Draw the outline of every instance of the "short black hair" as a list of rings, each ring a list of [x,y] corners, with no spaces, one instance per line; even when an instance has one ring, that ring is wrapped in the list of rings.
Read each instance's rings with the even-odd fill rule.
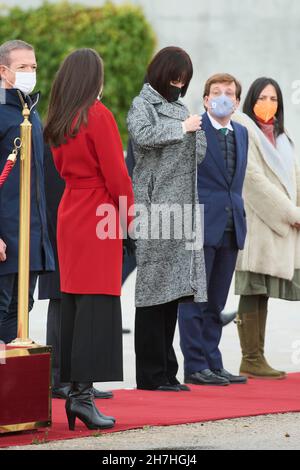
[[[262,91],[269,85],[274,86],[277,96],[278,104],[278,108],[275,116],[276,120],[275,129],[276,135],[278,136],[286,132],[284,124],[284,112],[283,97],[281,89],[278,83],[274,79],[266,77],[260,77],[254,81],[250,87],[246,96],[245,101],[243,107],[243,112],[249,116],[253,120],[257,123],[257,119],[254,112],[254,108],[257,102]]]
[[[190,56],[182,49],[178,47],[170,46],[159,51],[152,60],[148,67],[147,74],[147,78],[150,85],[167,100],[171,100],[170,91],[170,82],[179,80],[184,82],[185,84],[181,92],[181,96],[184,97],[186,93],[193,74],[193,65]]]

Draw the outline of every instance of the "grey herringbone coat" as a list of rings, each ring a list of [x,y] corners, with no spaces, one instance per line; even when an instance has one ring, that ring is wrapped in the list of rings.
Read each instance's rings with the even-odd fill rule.
[[[203,131],[184,134],[181,123],[190,115],[181,101],[169,103],[146,83],[139,96],[134,99],[127,119],[128,129],[133,142],[136,164],[133,175],[136,210],[141,203],[147,210],[146,215],[143,211],[136,217],[137,227],[137,264],[136,307],[157,305],[188,297],[197,302],[206,301],[206,281],[203,249],[191,241],[193,232],[201,235],[201,218],[197,209],[198,200],[197,189],[197,166],[204,158],[206,150],[206,139]],[[154,212],[161,204],[174,206],[175,214],[171,219],[170,237],[162,237],[163,232],[162,225],[150,216],[151,210]],[[177,227],[181,226],[183,237],[177,235],[174,228],[176,220]],[[185,216],[180,217],[180,211],[184,209],[191,224],[184,222]],[[148,239],[142,239],[142,230],[146,230]],[[156,232],[155,239],[150,239],[151,231]],[[163,212],[167,206],[160,206]]]

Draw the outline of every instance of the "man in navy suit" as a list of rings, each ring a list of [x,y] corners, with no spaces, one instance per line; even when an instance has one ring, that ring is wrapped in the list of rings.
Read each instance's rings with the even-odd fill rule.
[[[248,134],[246,128],[230,120],[239,103],[241,94],[241,85],[233,76],[226,74],[216,74],[207,81],[204,92],[204,104],[206,111],[202,118],[202,129],[206,132],[207,144],[207,151],[205,159],[198,167],[197,181],[199,201],[204,207],[204,250],[206,267],[208,299],[207,303],[181,303],[179,309],[179,322],[181,346],[184,357],[185,383],[200,385],[228,385],[232,383],[246,383],[246,378],[234,375],[224,369],[219,345],[221,338],[223,325],[220,316],[225,305],[235,268],[238,250],[243,248],[246,235],[246,221],[242,193],[243,185],[247,163],[248,143]]]

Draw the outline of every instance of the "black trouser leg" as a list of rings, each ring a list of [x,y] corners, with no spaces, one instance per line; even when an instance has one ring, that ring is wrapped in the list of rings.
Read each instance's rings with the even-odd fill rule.
[[[62,383],[60,377],[61,373],[60,362],[60,357],[61,325],[61,299],[51,299],[49,303],[48,309],[47,322],[46,341],[48,345],[52,347],[52,384],[53,388],[61,388],[70,385],[70,383]]]
[[[76,296],[62,293],[61,306],[61,318],[60,341],[60,363],[61,367],[60,372],[60,380],[63,382],[71,382],[72,347],[76,314]]]
[[[137,387],[141,389],[154,389],[169,382],[169,374],[168,367],[171,361],[171,369],[173,374],[175,370],[174,361],[174,356],[172,356],[172,344],[176,325],[177,311],[177,303],[171,309],[171,303],[147,307],[140,307],[136,308],[135,328],[136,375]]]
[[[0,340],[5,343],[9,343],[17,338],[18,314],[18,274],[12,274],[8,275],[0,276]],[[32,310],[34,303],[34,297],[33,297],[38,275],[35,271],[30,272],[29,283],[29,299],[28,312]]]
[[[178,370],[178,364],[176,356],[174,349],[173,344],[177,320],[178,310],[178,301],[168,303],[168,308],[165,314],[166,341],[167,366],[167,374],[169,381],[173,385],[178,384],[179,382],[176,377]]]
[[[14,292],[17,287],[17,281],[18,277],[17,274],[1,275],[0,278],[0,341],[5,343],[9,343],[12,335],[14,340],[16,338],[17,318],[17,311],[15,312],[16,316],[10,315],[9,317],[9,312]],[[12,322],[12,331],[8,325],[9,321]]]

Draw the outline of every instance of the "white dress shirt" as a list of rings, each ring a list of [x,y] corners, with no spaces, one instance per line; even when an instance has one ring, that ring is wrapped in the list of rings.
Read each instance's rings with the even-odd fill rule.
[[[226,128],[227,129],[231,131],[233,131],[233,126],[232,128],[231,120],[228,121],[227,125],[222,125],[218,122],[211,116],[209,112],[207,112],[207,114],[213,127],[218,130]]]

